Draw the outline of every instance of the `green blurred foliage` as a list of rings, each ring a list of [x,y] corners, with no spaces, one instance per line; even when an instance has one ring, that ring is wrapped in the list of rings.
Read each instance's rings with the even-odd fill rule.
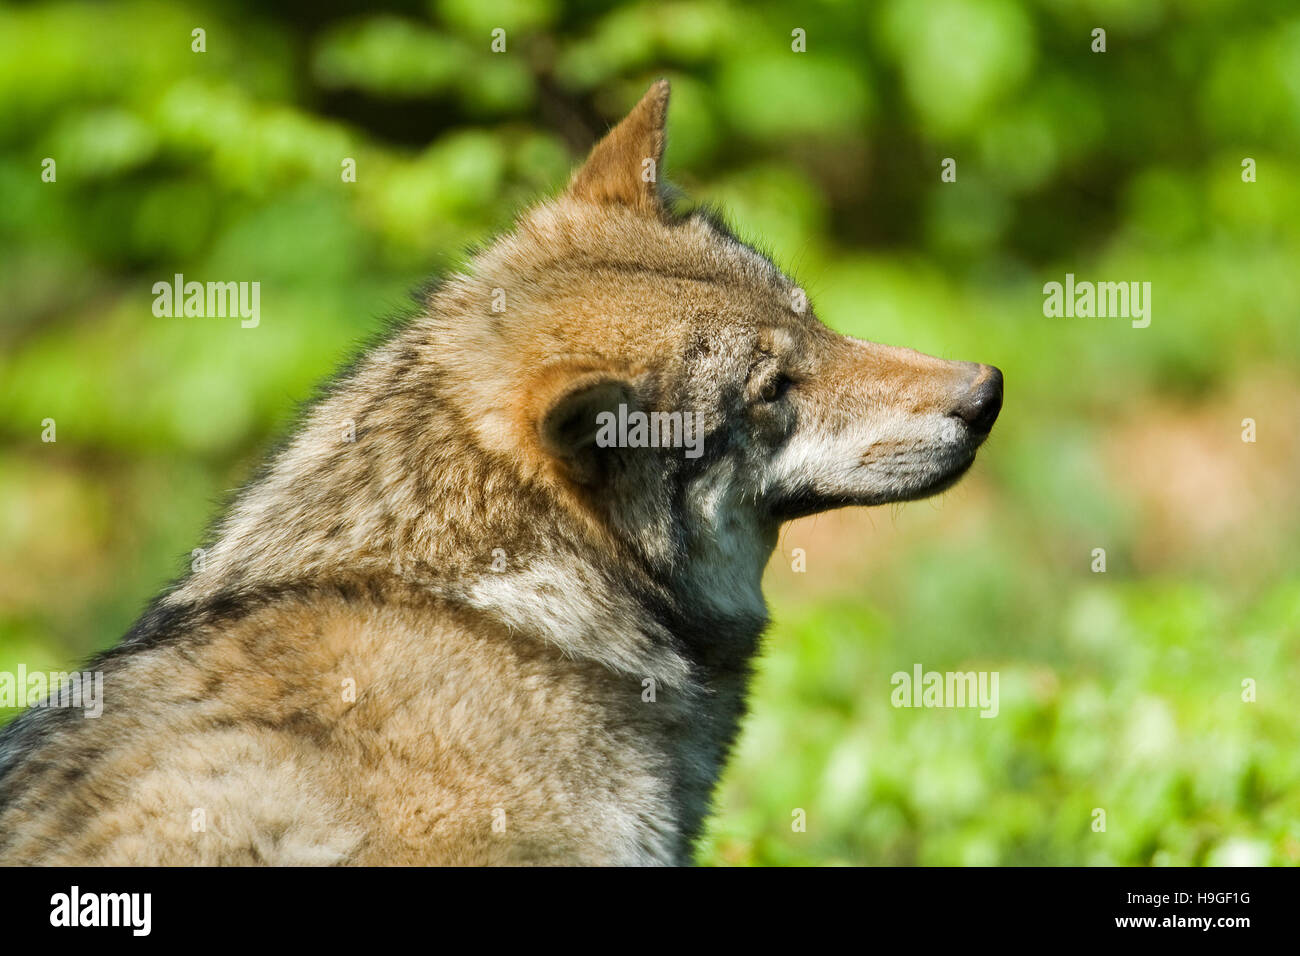
[[[218,500],[245,477],[301,399],[429,274],[448,269],[537,196],[557,190],[584,148],[660,74],[674,79],[668,174],[696,200],[723,202],[736,226],[800,278],[828,323],[852,334],[1002,366],[1008,382],[1006,411],[974,474],[940,503],[799,522],[787,530],[768,576],[775,618],[747,725],[701,856],[710,863],[1295,863],[1300,861],[1300,577],[1300,160],[1300,12],[1288,0],[966,0],[792,3],[439,0],[389,3],[113,2],[0,7],[0,429],[0,669],[64,667],[117,639],[152,593],[183,568]],[[1140,331],[1121,320],[1044,318],[1041,285],[1069,271],[1084,279],[1153,282],[1153,325]],[[174,275],[262,282],[262,323],[253,331],[225,319],[156,319],[150,287]],[[889,676],[920,661],[927,670],[998,670],[1001,714],[891,708]],[[1259,443],[1240,441],[1242,418],[1258,421]],[[1108,551],[1106,574],[1088,570],[1095,547]],[[939,181],[943,158],[957,159],[957,182]],[[56,419],[58,443],[39,441],[44,418]],[[1090,51],[1093,28],[1107,29],[1107,52]],[[1258,182],[1241,181],[1242,158],[1258,162]],[[1242,679],[1258,681],[1258,701],[1241,702]],[[806,549],[808,571],[791,571],[792,548]],[[41,182],[43,158],[57,160],[57,182]],[[1107,832],[1092,832],[1093,808],[1107,810]],[[356,160],[356,183],[341,180],[343,158]],[[191,51],[193,29],[206,30],[206,53]]]

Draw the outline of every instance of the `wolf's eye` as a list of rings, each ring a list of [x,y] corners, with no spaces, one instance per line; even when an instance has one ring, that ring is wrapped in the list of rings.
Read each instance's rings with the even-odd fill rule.
[[[766,402],[775,402],[785,395],[792,383],[790,378],[782,374],[776,374],[766,380],[760,390],[760,396]]]

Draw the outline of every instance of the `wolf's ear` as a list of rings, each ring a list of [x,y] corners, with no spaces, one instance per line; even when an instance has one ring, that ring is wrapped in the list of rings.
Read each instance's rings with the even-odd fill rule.
[[[569,196],[601,204],[623,205],[647,215],[659,216],[663,208],[658,188],[659,172],[665,144],[665,127],[670,88],[666,78],[655,82],[630,113],[597,144],[584,164],[574,175],[568,190]]]
[[[634,401],[631,383],[605,370],[585,373],[570,381],[544,407],[538,425],[538,435],[543,449],[557,459],[571,478],[579,483],[588,485],[596,483],[602,474],[602,456],[605,450],[597,440],[601,433],[617,435],[617,428],[609,423],[617,421],[620,405],[630,406]]]

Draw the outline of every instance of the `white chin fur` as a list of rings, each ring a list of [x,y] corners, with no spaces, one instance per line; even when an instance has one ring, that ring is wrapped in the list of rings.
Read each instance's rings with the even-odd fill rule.
[[[856,423],[833,433],[803,428],[789,438],[768,466],[763,492],[772,497],[800,488],[810,488],[830,498],[843,498],[866,503],[880,503],[923,495],[928,488],[938,486],[970,464],[977,444],[962,423],[942,415],[890,416],[884,421]]]

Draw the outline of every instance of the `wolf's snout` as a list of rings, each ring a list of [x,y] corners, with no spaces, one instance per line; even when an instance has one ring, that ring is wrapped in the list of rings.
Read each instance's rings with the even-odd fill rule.
[[[1003,399],[1003,374],[997,367],[980,365],[974,381],[949,414],[962,419],[972,432],[983,434],[990,431],[999,414]]]

